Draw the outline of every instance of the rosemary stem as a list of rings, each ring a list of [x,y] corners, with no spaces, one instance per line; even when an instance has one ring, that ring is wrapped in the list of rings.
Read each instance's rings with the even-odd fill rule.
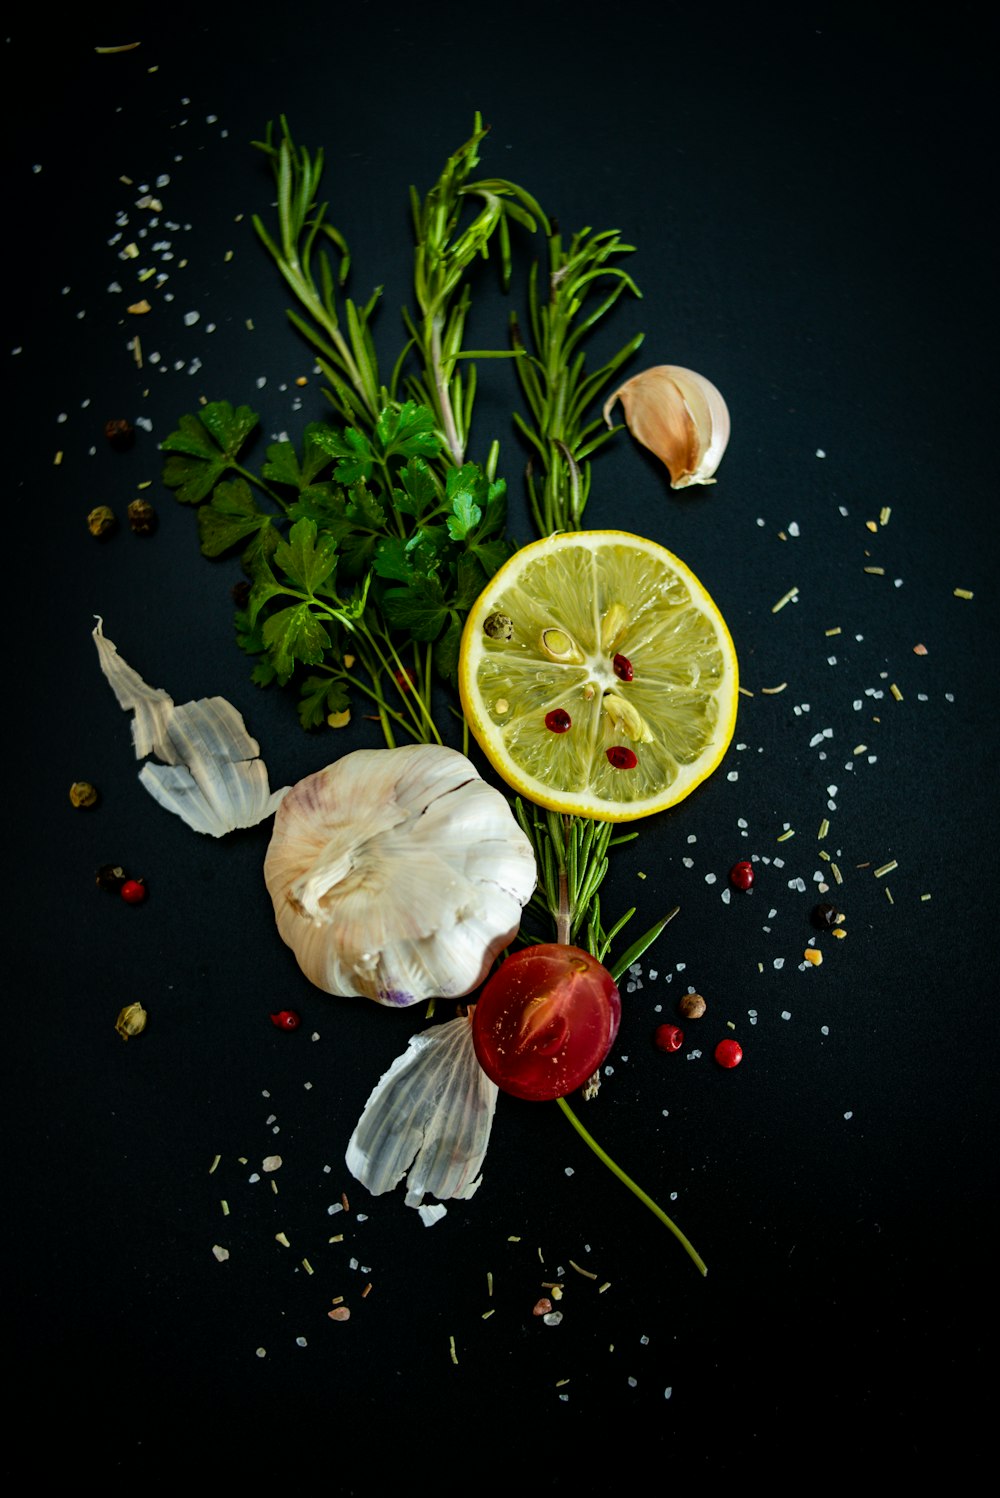
[[[678,1240],[702,1275],[707,1275],[707,1266],[684,1234],[656,1202],[626,1174],[588,1132],[563,1097],[558,1097],[556,1101],[564,1114],[583,1140],[601,1161],[640,1201],[644,1203]]]

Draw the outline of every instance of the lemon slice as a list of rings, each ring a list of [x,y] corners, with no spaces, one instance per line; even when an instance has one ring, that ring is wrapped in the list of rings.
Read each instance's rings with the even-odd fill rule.
[[[717,767],[734,735],[739,671],[731,638],[720,612],[700,582],[676,556],[654,542],[620,531],[565,532],[521,548],[494,576],[468,615],[461,645],[458,679],[463,709],[472,734],[499,775],[527,799],[550,809],[607,821],[631,821],[670,807],[687,795]]]

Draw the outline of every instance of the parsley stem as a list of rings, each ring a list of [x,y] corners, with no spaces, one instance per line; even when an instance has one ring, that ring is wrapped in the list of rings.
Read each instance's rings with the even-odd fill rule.
[[[626,1174],[589,1133],[563,1097],[558,1097],[556,1101],[571,1125],[597,1157],[670,1231],[680,1243],[702,1275],[707,1275],[707,1266],[686,1236],[656,1202]]]

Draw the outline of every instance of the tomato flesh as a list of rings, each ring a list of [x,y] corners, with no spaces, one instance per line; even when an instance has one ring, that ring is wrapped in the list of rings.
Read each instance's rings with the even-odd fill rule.
[[[526,1100],[550,1100],[567,1094],[584,1084],[606,1057],[618,1031],[621,1013],[620,996],[611,974],[586,951],[564,944],[534,945],[509,956],[485,986],[473,1012],[473,1039],[477,1057],[486,1074],[504,1091]]]

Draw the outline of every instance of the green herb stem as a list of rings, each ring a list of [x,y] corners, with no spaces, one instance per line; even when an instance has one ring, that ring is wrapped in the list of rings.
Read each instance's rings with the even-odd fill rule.
[[[707,1266],[686,1236],[657,1203],[634,1181],[620,1167],[597,1142],[583,1125],[564,1098],[560,1097],[555,1100],[571,1125],[597,1157],[671,1232],[680,1243],[702,1275],[707,1275]]]

